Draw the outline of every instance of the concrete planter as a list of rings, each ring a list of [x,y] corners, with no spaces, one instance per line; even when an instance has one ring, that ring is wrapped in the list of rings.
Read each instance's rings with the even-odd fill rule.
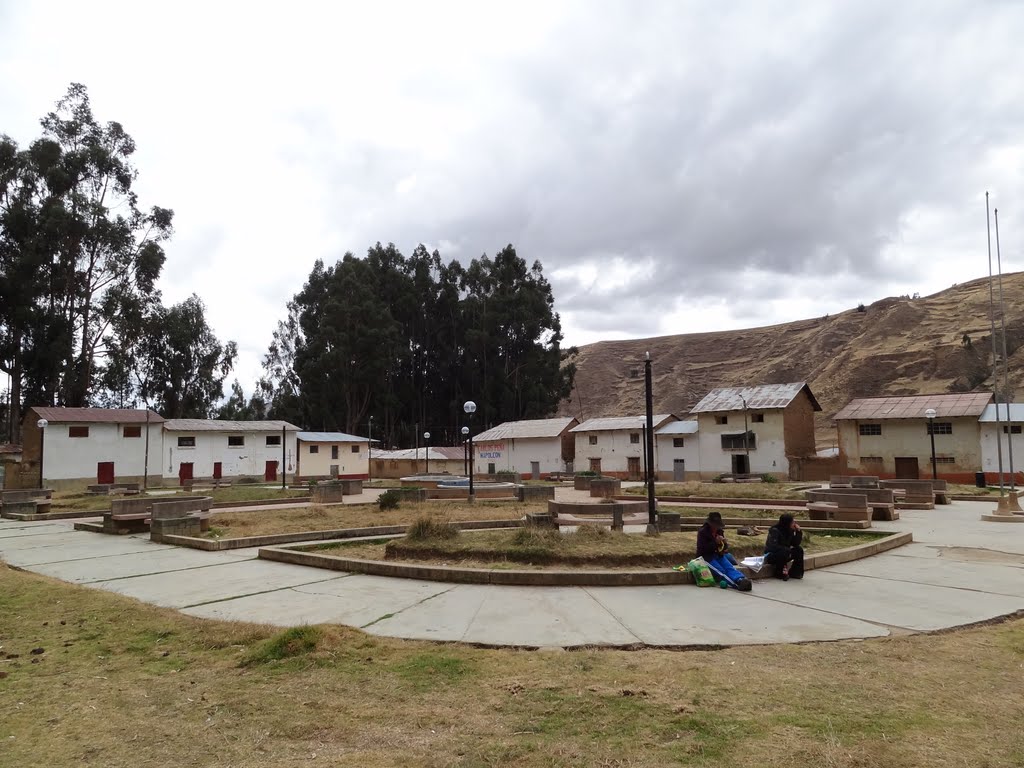
[[[555,486],[533,486],[519,485],[516,490],[516,499],[521,502],[555,499]]]
[[[613,478],[595,478],[591,480],[589,490],[591,497],[597,498],[612,499],[616,496],[621,494],[621,480]]]

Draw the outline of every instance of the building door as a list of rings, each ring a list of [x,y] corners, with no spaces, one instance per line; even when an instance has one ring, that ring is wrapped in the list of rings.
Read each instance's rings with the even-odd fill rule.
[[[590,471],[599,474],[601,473],[601,458],[591,458],[589,461],[589,467]]]
[[[635,481],[640,479],[641,468],[640,461],[640,457],[627,457],[627,468],[629,479]]]
[[[493,475],[495,474],[496,469],[496,465],[493,463],[488,463],[488,474]]]
[[[115,473],[114,462],[97,462],[97,484],[113,484],[115,481]]]
[[[275,461],[266,461],[265,468],[265,481],[276,481],[277,477],[278,461],[274,460]]]
[[[339,465],[335,464],[331,464],[333,465],[329,465],[329,470],[331,478],[337,478],[339,474]]]
[[[895,475],[897,479],[919,479],[919,466],[917,457],[895,457]]]
[[[213,463],[213,479],[218,480],[222,479],[222,462],[218,462]]]
[[[531,478],[534,480],[540,480],[540,462],[536,461],[530,461],[531,471]]]
[[[749,458],[744,454],[732,454],[732,474],[737,475],[745,475],[749,474]]]
[[[189,481],[193,480],[193,463],[190,462],[186,463],[179,463],[179,471],[178,476],[180,485],[184,485],[185,481]]]
[[[674,459],[673,464],[673,480],[681,482],[685,480],[685,459]]]

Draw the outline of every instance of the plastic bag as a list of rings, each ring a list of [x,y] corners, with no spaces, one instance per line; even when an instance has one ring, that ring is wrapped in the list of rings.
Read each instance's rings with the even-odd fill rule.
[[[716,581],[706,561],[701,557],[697,557],[689,562],[686,569],[693,575],[694,581],[699,587],[712,587],[716,585]]]

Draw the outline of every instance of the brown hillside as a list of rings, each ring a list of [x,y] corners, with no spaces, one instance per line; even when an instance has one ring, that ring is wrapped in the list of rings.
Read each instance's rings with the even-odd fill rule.
[[[933,295],[917,299],[887,298],[867,306],[865,313],[853,309],[834,315],[761,328],[596,343],[581,347],[575,360],[578,370],[572,399],[563,403],[559,414],[591,417],[629,414],[643,412],[643,353],[650,351],[654,364],[654,411],[685,415],[700,398],[714,387],[807,381],[824,409],[819,420],[819,436],[829,439],[831,417],[853,397],[992,390],[988,278],[961,284]],[[1019,387],[1024,368],[1024,272],[1003,276],[1003,290],[1007,316],[1007,346],[1010,362],[1011,389]]]

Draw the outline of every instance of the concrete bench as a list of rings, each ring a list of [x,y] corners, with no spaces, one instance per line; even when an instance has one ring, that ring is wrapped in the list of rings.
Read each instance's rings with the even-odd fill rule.
[[[52,489],[25,489],[23,490],[16,490],[0,491],[0,506],[10,503],[15,503],[23,501],[40,500],[48,500],[52,499]]]
[[[876,476],[851,476],[849,485],[853,488],[862,489],[879,489],[879,478]]]
[[[48,499],[28,499],[20,501],[8,501],[4,503],[0,511],[3,517],[16,520],[18,516],[29,516],[46,514],[51,512],[51,501]]]
[[[826,489],[821,489],[814,491],[817,501],[827,501],[827,496],[837,496],[856,495],[863,496],[866,500],[873,520],[895,520],[900,518],[896,510],[894,494],[891,489],[867,488],[850,487],[852,488]]]
[[[519,485],[516,489],[516,497],[518,501],[525,502],[554,499],[555,495],[555,486],[537,486]]]
[[[112,510],[103,514],[103,530],[107,533],[120,534],[145,532],[149,530],[153,519],[172,519],[191,516],[200,522],[201,530],[208,530],[213,501],[212,497],[202,496],[187,498],[170,496],[164,497],[129,499],[119,499],[112,502]]]
[[[895,491],[903,491],[902,498],[897,492],[897,509],[922,509],[927,510],[934,509],[935,503],[935,493],[932,480],[882,480],[879,487],[891,489]]]
[[[830,488],[842,488],[851,487],[852,483],[852,476],[831,476],[829,484]]]
[[[947,481],[936,479],[931,481],[933,486],[934,498],[936,504],[941,505],[947,505],[951,503],[949,495]]]
[[[872,511],[864,494],[856,493],[830,493],[826,491],[808,491],[806,509],[811,520],[833,520],[866,521],[870,522],[872,518]]]
[[[552,499],[548,501],[548,513],[551,518],[551,523],[556,527],[566,526],[595,525],[607,526],[616,531],[624,531],[623,518],[627,504],[620,502],[610,502],[598,504],[574,504],[556,501]]]

